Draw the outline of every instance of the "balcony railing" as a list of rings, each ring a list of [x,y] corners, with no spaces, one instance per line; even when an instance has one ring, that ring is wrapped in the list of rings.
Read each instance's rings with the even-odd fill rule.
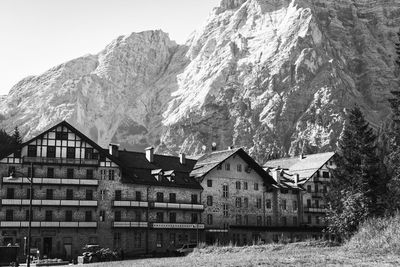
[[[204,205],[200,204],[188,204],[178,203],[160,202],[152,202],[151,204],[150,202],[150,207],[154,208],[169,209],[176,209],[195,210],[204,210]]]
[[[148,222],[133,222],[121,221],[115,222],[114,220],[113,225],[113,227],[116,228],[144,228],[148,227]]]
[[[316,182],[325,183],[330,181],[330,178],[322,177],[314,177],[314,182]]]
[[[328,193],[324,192],[311,192],[312,199],[313,198],[322,198]]]
[[[96,228],[97,226],[97,222],[81,222],[51,221],[32,221],[31,223],[31,227],[36,228]],[[4,227],[5,229],[6,227],[13,228],[27,228],[29,223],[28,221],[0,221],[0,228]]]
[[[322,207],[305,207],[304,210],[304,212],[317,213],[326,213],[326,208]]]
[[[96,200],[43,200],[33,199],[32,201],[32,205],[35,206],[69,206],[88,207],[97,207],[98,205],[98,201]],[[7,205],[11,206],[15,205],[18,206],[28,206],[29,204],[29,199],[2,199],[0,201],[2,205]]]
[[[75,185],[94,186],[98,186],[99,181],[95,179],[75,179],[53,178],[33,178],[33,183],[35,184],[39,184],[60,185]],[[8,179],[8,177],[3,177],[2,181],[4,182],[2,183],[15,184],[29,184],[30,182],[28,178],[22,177],[12,178],[14,179]]]
[[[204,224],[197,224],[179,223],[151,223],[149,224],[150,228],[165,229],[204,229]]]
[[[142,201],[119,201],[115,200],[117,201],[113,201],[113,206],[116,207],[148,207],[148,202]]]
[[[23,163],[27,163],[46,164],[50,164],[71,165],[99,165],[99,160],[95,159],[85,159],[65,158],[58,158],[38,157],[25,157],[27,156],[23,157]]]

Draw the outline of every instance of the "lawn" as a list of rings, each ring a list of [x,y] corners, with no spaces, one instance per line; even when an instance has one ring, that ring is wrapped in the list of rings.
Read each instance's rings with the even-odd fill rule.
[[[163,258],[143,259],[115,262],[99,263],[86,265],[92,267],[127,266],[167,266],[171,267],[180,266],[188,266],[192,267],[203,266],[324,266],[329,265],[362,266],[400,266],[400,255],[375,253],[363,253],[337,246],[329,246],[325,243],[317,242],[300,242],[302,243],[282,244],[275,244],[241,247],[227,246],[229,247],[215,247],[213,246],[198,250],[185,257]]]

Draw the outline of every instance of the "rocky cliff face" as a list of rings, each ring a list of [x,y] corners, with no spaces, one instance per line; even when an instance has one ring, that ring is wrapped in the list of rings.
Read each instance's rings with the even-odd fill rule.
[[[140,149],[148,145],[156,145],[159,152],[169,153],[184,152],[190,155],[202,154],[202,146],[216,142],[221,149],[230,146],[243,146],[262,162],[269,154],[325,151],[333,149],[342,129],[345,108],[357,104],[365,111],[367,118],[376,126],[386,118],[389,111],[386,99],[390,90],[396,86],[394,71],[394,45],[400,19],[400,0],[365,0],[361,1],[341,0],[222,0],[220,6],[215,9],[202,29],[195,32],[185,46],[176,45],[165,33],[155,30],[118,38],[97,55],[91,55],[76,59],[54,68],[39,76],[26,78],[13,87],[8,96],[0,100],[1,126],[10,128],[19,124],[28,137],[65,118],[102,145],[112,141],[121,143],[123,147]]]

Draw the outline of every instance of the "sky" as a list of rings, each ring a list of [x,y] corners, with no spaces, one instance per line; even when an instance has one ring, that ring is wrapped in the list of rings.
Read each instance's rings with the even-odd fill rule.
[[[219,5],[220,0],[0,0],[0,95],[7,94],[12,86],[25,77],[32,75],[38,75],[51,68],[66,61],[88,54],[96,54],[114,39],[121,35],[148,30],[160,29],[168,33],[172,39],[182,44],[193,31],[203,25],[213,8]]]

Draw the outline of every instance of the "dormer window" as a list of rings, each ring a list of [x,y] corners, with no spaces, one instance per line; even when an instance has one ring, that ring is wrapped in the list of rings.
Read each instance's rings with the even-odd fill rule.
[[[165,171],[164,173],[164,177],[165,177],[171,182],[175,182],[175,175],[174,170],[168,170],[170,171]]]
[[[154,169],[156,170],[151,170],[151,175],[153,175],[157,180],[157,181],[161,182],[162,181],[163,173],[162,169]]]

